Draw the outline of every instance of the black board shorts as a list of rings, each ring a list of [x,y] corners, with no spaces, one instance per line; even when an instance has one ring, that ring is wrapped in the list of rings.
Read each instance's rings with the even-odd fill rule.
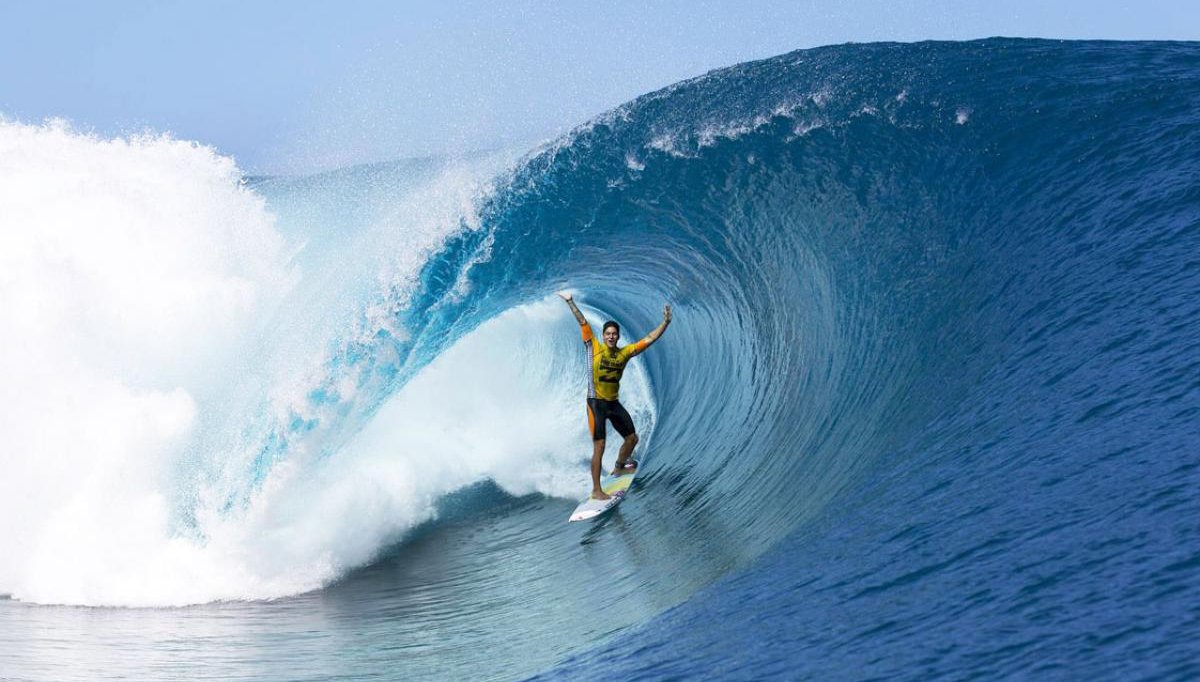
[[[606,420],[611,421],[616,431],[624,438],[635,433],[635,427],[629,414],[619,401],[610,401],[594,398],[587,398],[587,405],[589,425],[593,440],[606,440]]]

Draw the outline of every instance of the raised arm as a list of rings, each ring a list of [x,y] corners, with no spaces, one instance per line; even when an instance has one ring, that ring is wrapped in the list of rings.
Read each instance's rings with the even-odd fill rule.
[[[637,343],[639,353],[643,351],[659,339],[671,322],[672,316],[670,304],[665,304],[663,312],[663,321],[645,337]]]
[[[573,300],[573,295],[568,292],[559,292],[558,295],[567,303],[579,324],[582,326],[588,326],[588,323],[586,319],[578,308]]]

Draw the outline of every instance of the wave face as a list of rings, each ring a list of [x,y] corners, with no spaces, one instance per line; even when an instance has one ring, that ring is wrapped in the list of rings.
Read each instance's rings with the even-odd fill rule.
[[[5,229],[27,272],[4,289],[7,307],[48,295],[62,316],[13,315],[4,336],[24,345],[3,401],[15,429],[3,517],[33,520],[5,530],[0,590],[26,602],[144,606],[232,602],[208,607],[215,619],[246,613],[277,626],[306,604],[333,604],[370,641],[404,642],[394,655],[364,656],[346,674],[561,676],[702,677],[716,668],[736,677],[837,677],[1161,670],[1183,675],[1197,622],[1170,616],[1197,606],[1195,417],[1200,410],[1200,298],[1200,50],[1195,45],[991,40],[961,44],[867,45],[813,49],[721,70],[639,98],[529,155],[404,163],[239,184],[234,167],[205,149],[157,138],[116,145],[59,129],[7,124],[1,132],[40,159],[58,144],[86,180],[100,159],[130,173],[119,201],[100,183],[94,202],[72,202],[56,242]],[[562,523],[587,480],[577,329],[553,291],[572,288],[595,321],[612,316],[632,338],[654,327],[667,300],[677,315],[665,338],[632,367],[621,390],[644,437],[641,486],[616,515],[584,529]],[[158,252],[186,256],[202,241],[213,254],[194,263],[198,279],[146,294]],[[141,252],[133,228],[183,200],[217,215],[169,225]],[[165,184],[147,189],[141,167],[170,152]],[[77,254],[49,274],[36,258],[64,244]],[[26,204],[29,226],[42,224],[51,199]],[[110,223],[89,217],[96,206],[117,206]],[[319,596],[237,605],[324,588]],[[85,235],[128,247],[99,253]],[[326,651],[298,643],[292,661]]]

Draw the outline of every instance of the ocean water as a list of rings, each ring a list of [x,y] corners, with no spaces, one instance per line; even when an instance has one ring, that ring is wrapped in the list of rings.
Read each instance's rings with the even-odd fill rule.
[[[1196,679],[1200,665],[1200,45],[1180,43],[992,41],[851,45],[806,50],[724,69],[640,97],[539,148],[355,167],[316,176],[248,178],[213,149],[163,136],[103,140],[59,124],[0,123],[0,293],[5,444],[0,459],[0,679],[228,679]],[[660,343],[632,364],[621,390],[642,435],[643,469],[627,502],[591,525],[564,522],[587,487],[587,439],[577,328],[555,291],[572,289],[592,319],[617,318],[630,339],[650,330],[669,301],[676,319]]]

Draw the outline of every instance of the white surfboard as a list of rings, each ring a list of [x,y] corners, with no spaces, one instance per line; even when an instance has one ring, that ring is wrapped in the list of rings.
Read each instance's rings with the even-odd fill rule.
[[[579,504],[569,518],[569,522],[581,521],[594,518],[616,507],[626,496],[630,486],[636,476],[637,470],[633,472],[613,477],[607,483],[602,485],[602,490],[612,496],[606,500],[593,500],[590,496]]]

